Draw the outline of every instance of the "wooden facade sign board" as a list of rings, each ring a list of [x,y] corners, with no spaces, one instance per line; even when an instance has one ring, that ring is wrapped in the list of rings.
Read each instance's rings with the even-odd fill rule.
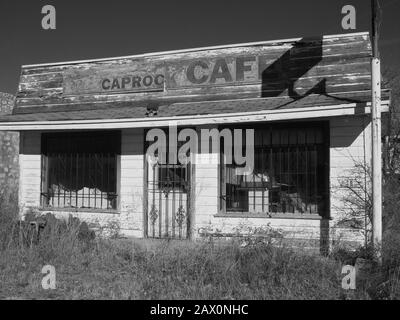
[[[279,54],[272,56],[268,54],[263,55],[262,52],[251,54],[244,52],[236,55],[230,55],[214,57],[210,58],[206,57],[201,57],[189,60],[168,63],[166,67],[167,89],[173,89],[209,86],[224,86],[250,84],[261,84],[262,78],[262,72],[270,65],[279,58]]]
[[[124,66],[100,68],[96,66],[85,70],[65,70],[63,77],[63,91],[65,95],[85,94],[160,91],[166,90],[196,87],[219,86],[229,86],[249,84],[261,84],[264,70],[279,58],[280,51],[274,55],[270,53],[261,51],[253,54],[244,54],[240,52],[236,55],[218,56],[212,58],[199,56],[192,59],[171,61],[155,64],[151,62],[141,62],[133,61]]]
[[[295,100],[311,94],[330,94],[370,90],[371,82],[370,68],[371,48],[368,33],[353,34],[274,41],[256,44],[249,44],[212,48],[206,48],[120,58],[30,66],[23,67],[21,75],[14,113],[24,113],[44,111],[70,111],[73,104],[75,110],[112,106],[113,101],[135,102],[140,101],[156,101],[161,104],[170,101],[186,102],[278,97],[289,97]]]
[[[130,92],[163,91],[164,87],[164,65],[145,64],[140,62],[132,61],[130,64],[123,67],[118,66],[113,68],[107,67],[103,68],[97,67],[93,67],[86,70],[66,70],[63,77],[63,91],[65,95],[107,93]]]
[[[212,57],[202,56],[198,54],[191,59],[165,61],[157,64],[153,62],[133,61],[121,67],[93,67],[86,70],[66,70],[63,79],[63,92],[67,95],[95,93],[109,93],[159,91],[167,90],[189,88],[193,87],[251,85],[261,84],[264,72],[279,59],[282,52],[271,53],[269,48],[254,50],[251,55],[246,48],[240,48],[234,56],[228,50],[224,56],[221,52],[218,56]],[[267,72],[271,76],[278,76],[279,71],[275,65],[272,70]]]

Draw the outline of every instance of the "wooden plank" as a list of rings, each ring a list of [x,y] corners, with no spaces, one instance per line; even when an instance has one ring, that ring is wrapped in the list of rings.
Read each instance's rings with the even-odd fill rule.
[[[203,49],[138,57],[117,58],[109,60],[51,65],[29,66],[22,69],[16,104],[15,113],[47,111],[69,111],[89,108],[106,108],[110,102],[129,101],[142,101],[147,104],[149,100],[167,103],[172,100],[181,101],[201,101],[225,99],[239,99],[263,97],[288,96],[295,98],[316,89],[328,93],[365,90],[370,88],[370,74],[369,59],[371,55],[371,48],[367,34],[327,37],[305,38],[298,41],[289,40],[273,41],[258,45],[248,45],[211,49]],[[38,109],[23,109],[37,106]]]
[[[316,66],[327,56],[338,54],[343,55],[343,51],[355,52],[366,51],[366,47],[357,46],[353,48],[349,45],[342,47],[333,49],[327,54],[323,49],[321,43],[321,47],[312,47],[302,48],[297,51],[293,49],[271,53],[265,49],[267,53],[258,50],[244,53],[242,52],[235,54],[229,53],[222,55],[207,57],[200,55],[194,56],[190,59],[184,60],[176,58],[176,61],[169,61],[166,65],[166,85],[167,89],[176,89],[203,86],[250,84],[262,83],[266,74],[273,75],[272,79],[291,78],[301,76]],[[335,64],[328,73],[335,72]],[[304,59],[305,64],[299,63],[298,59]],[[296,71],[290,69],[296,65]],[[337,73],[343,73],[343,71],[337,71]],[[270,80],[271,76],[266,79]]]
[[[304,79],[317,76],[344,75],[351,74],[355,76],[365,74],[369,74],[369,65],[368,58],[365,57],[360,59],[355,60],[355,63],[348,63],[352,60],[344,62],[340,61],[336,64],[324,65],[316,65],[315,67],[311,67],[312,62],[307,62],[304,67],[299,67],[299,64],[294,63],[289,65],[284,75],[279,68],[271,68],[270,70],[266,70],[261,76],[261,80],[254,83],[260,83],[265,80],[269,82],[290,79]],[[21,83],[18,98],[35,97],[42,97],[42,99],[48,99],[52,97],[56,97],[64,92],[60,86],[60,80],[54,81],[52,80],[39,82],[34,80],[33,83]],[[244,78],[242,81],[229,83],[227,85],[244,86],[251,84],[253,80],[251,78]],[[226,86],[227,84],[220,81],[215,81],[214,86]],[[127,88],[130,86],[126,84],[126,92],[132,92],[132,88]],[[117,80],[119,86],[122,86],[122,78]],[[136,90],[155,90],[155,88],[142,89],[138,88]],[[71,97],[60,97],[58,98],[67,100]],[[187,90],[182,94],[190,94],[191,92]],[[111,82],[106,83],[106,87],[110,87]],[[160,94],[155,93],[154,96],[159,96]],[[167,90],[175,89],[169,87]],[[29,104],[29,100],[24,102]],[[182,90],[187,88],[178,88]],[[138,95],[139,98],[144,95]],[[90,85],[95,86],[91,82]],[[118,90],[117,86],[114,90]],[[79,95],[84,95],[84,92]]]
[[[290,62],[289,67],[292,78],[305,68],[309,68],[309,71],[302,77],[317,75],[328,75],[333,73],[331,72],[347,74],[345,73],[365,72],[369,72],[370,68],[370,58],[357,53],[353,56],[335,57],[329,57],[325,58],[317,65],[311,68],[314,63],[312,58],[304,59],[300,65],[298,61]],[[63,82],[62,84],[63,77],[62,73],[51,73],[49,74],[29,75],[21,76],[20,80],[19,91],[29,92],[30,91],[36,92],[41,88],[47,89],[54,88],[63,88]]]
[[[164,57],[171,57],[180,55],[183,58],[193,52],[216,52],[223,49],[233,51],[243,47],[257,47],[268,46],[272,50],[277,47],[285,45],[289,45],[302,39],[298,38],[296,39],[290,39],[266,41],[262,42],[230,45],[226,45],[215,47],[211,47],[192,49],[180,50],[165,52],[145,54],[141,54],[132,56],[88,60],[82,61],[74,61],[49,64],[44,64],[23,66],[22,73],[24,75],[45,73],[54,72],[61,72],[75,66],[83,68],[95,64],[101,65],[114,64],[119,64],[136,59],[141,59],[144,57],[151,59],[161,59]],[[358,42],[367,42],[368,47],[370,50],[369,36],[365,31],[364,33],[352,34],[346,34],[331,36],[323,36],[323,43],[325,47],[335,46],[355,43]],[[308,38],[309,43],[313,41]]]
[[[286,109],[271,110],[256,112],[248,112],[229,114],[225,113],[217,117],[213,114],[182,116],[183,117],[169,116],[160,118],[120,119],[99,119],[80,121],[75,120],[43,121],[0,122],[0,130],[16,130],[20,131],[45,130],[72,130],[77,129],[81,130],[88,129],[116,129],[145,128],[158,126],[160,127],[169,125],[170,121],[174,120],[178,121],[178,125],[203,125],[227,123],[242,123],[246,122],[292,120],[310,118],[322,118],[338,116],[355,115],[359,114],[360,110],[356,109],[356,104],[346,104],[325,107],[301,108],[296,110]],[[363,107],[363,113],[368,114],[371,112],[369,107]],[[388,112],[388,106],[384,105],[382,112]]]
[[[42,106],[56,106],[60,104],[71,105],[65,110],[74,110],[73,105],[91,104],[113,102],[133,101],[142,102],[146,105],[150,102],[158,102],[159,104],[175,102],[216,100],[229,99],[253,98],[270,96],[284,96],[289,94],[282,89],[287,89],[287,84],[284,80],[280,82],[267,82],[262,89],[262,84],[234,86],[225,86],[221,85],[212,87],[205,87],[193,88],[183,91],[171,91],[160,93],[143,93],[131,94],[133,93],[110,95],[84,95],[63,97],[59,89],[50,93],[47,90],[48,95],[43,97],[36,97],[37,93],[33,91],[32,93],[20,92],[18,95],[16,105],[18,108],[14,112],[19,113],[23,107]],[[368,90],[370,86],[369,74],[363,74],[349,74],[342,76],[338,75],[300,78],[296,81],[296,86],[292,89],[311,89],[322,80],[325,80],[325,88],[327,93],[339,92]],[[348,84],[352,87],[346,90]],[[344,89],[339,88],[340,85],[344,86]],[[95,107],[101,108],[101,104]],[[289,81],[294,81],[294,78]],[[81,106],[85,109],[87,107]]]

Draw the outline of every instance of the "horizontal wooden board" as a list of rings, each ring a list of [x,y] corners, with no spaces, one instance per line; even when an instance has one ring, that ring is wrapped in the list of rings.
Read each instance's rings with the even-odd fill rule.
[[[327,95],[340,92],[364,91],[370,89],[370,67],[371,47],[367,33],[361,34],[347,34],[331,37],[304,38],[297,41],[285,40],[256,45],[246,45],[223,48],[191,50],[186,52],[159,54],[140,57],[126,57],[107,60],[23,67],[21,75],[14,113],[50,112],[57,111],[71,111],[113,107],[114,102],[131,102],[133,106],[151,103],[162,104],[176,102],[201,101],[266,97],[289,97],[295,100],[305,95],[318,93]]]

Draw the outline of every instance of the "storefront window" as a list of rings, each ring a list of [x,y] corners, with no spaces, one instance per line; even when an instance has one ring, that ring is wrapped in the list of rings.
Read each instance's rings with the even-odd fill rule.
[[[308,124],[284,125],[272,125],[254,128],[254,169],[251,175],[236,175],[237,164],[224,164],[224,158],[222,153],[221,180],[221,209],[226,213],[273,214],[310,214],[323,215],[326,208],[327,176],[327,134],[323,123],[312,123]]]
[[[42,135],[42,182],[41,203],[43,207],[60,208],[81,208],[108,209],[117,209],[117,156],[120,152],[120,132],[85,132],[83,133],[50,133]]]

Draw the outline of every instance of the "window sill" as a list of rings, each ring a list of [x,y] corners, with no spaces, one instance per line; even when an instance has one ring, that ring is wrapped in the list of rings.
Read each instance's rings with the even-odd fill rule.
[[[121,214],[120,213],[118,210],[112,209],[104,209],[84,208],[70,208],[46,207],[42,207],[38,209],[40,210],[38,211],[48,211],[67,212],[72,212],[70,213],[77,212],[97,213],[117,214]]]
[[[215,213],[214,217],[221,218],[252,218],[275,219],[297,219],[314,220],[318,220],[329,219],[316,214],[303,214],[281,213],[274,213],[270,214],[262,213],[259,214],[255,213],[231,213],[233,212],[223,213],[221,212],[216,214]]]

